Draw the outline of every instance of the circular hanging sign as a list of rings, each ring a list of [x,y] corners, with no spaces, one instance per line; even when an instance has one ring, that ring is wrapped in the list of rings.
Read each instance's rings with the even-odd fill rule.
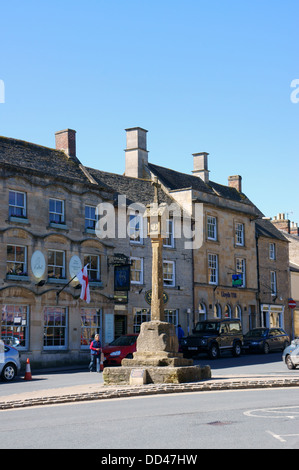
[[[38,250],[37,250],[32,254],[31,261],[31,268],[32,272],[35,277],[35,278],[40,279],[44,274],[46,267],[46,263],[45,258],[42,252]]]
[[[82,269],[82,264],[80,258],[76,255],[75,255],[71,257],[69,264],[69,269],[70,277],[71,279],[75,277]],[[74,280],[78,280],[76,277]]]
[[[148,304],[151,305],[152,294],[152,290],[148,290],[145,294],[145,299]],[[164,304],[168,303],[169,297],[167,293],[163,291],[163,296]]]

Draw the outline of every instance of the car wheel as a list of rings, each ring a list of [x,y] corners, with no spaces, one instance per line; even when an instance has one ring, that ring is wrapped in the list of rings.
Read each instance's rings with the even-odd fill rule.
[[[6,364],[3,369],[2,372],[1,376],[3,380],[7,382],[11,381],[15,378],[16,374],[16,367],[12,364]]]
[[[270,350],[269,344],[266,342],[265,343],[263,349],[264,354],[268,354]]]
[[[128,359],[133,359],[133,355],[134,354],[130,353],[125,357]]]
[[[233,347],[233,351],[232,352],[234,357],[238,357],[240,356],[242,351],[241,345],[238,341]]]
[[[286,363],[288,369],[293,370],[291,369],[295,369],[295,365],[293,363],[291,359],[291,356],[289,355],[287,355],[285,359],[285,363]]]
[[[217,359],[219,356],[219,349],[217,345],[215,344],[213,344],[210,348],[208,354],[210,359]]]

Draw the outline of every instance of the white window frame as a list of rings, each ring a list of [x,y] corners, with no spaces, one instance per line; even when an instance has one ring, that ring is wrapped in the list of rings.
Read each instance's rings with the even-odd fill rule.
[[[142,285],[143,283],[143,271],[144,273],[143,266],[143,258],[139,257],[132,257],[130,258],[131,262],[131,270],[130,268],[131,276],[131,284],[138,285]],[[137,269],[136,266],[136,261],[140,261],[140,269]],[[136,280],[137,277],[140,277],[139,278],[139,280]],[[139,276],[138,276],[138,274],[139,272]],[[132,278],[135,277],[135,279]]]
[[[66,277],[66,268],[65,270],[66,260],[65,251],[61,250],[48,249],[48,264],[47,262],[48,270],[48,278],[51,279],[65,279]],[[55,268],[57,268],[62,269],[62,273],[61,277],[57,278],[55,276],[50,278],[49,277],[49,266],[51,266],[54,268],[53,270],[55,274]],[[56,264],[56,253],[62,253],[63,255],[63,265],[60,265]],[[54,252],[54,258],[55,263],[53,264],[49,264],[49,252]]]
[[[101,270],[100,257],[99,255],[91,254],[84,254],[84,267],[87,263],[88,267],[87,265],[88,278],[90,282],[100,282],[101,280]],[[92,268],[91,267],[91,258],[95,258],[96,260],[96,265],[97,265],[96,269]],[[91,277],[91,273],[96,273],[96,278]]]
[[[130,214],[129,212],[129,237],[130,243],[135,244],[139,244],[139,245],[143,243],[143,218],[141,214],[139,213],[135,213],[131,212]]]
[[[236,258],[236,273],[242,275],[242,285],[239,287],[245,287],[246,285],[246,260],[243,258],[238,258],[240,257]]]
[[[270,271],[270,276],[271,294],[272,296],[276,296],[277,294],[277,276],[276,271]]]
[[[176,326],[178,325],[178,310],[176,309],[164,309],[165,322],[171,323],[172,324]]]
[[[14,195],[15,202],[16,203],[12,204],[9,203],[9,217],[15,217],[26,218],[27,214],[26,199],[26,193],[24,192],[13,190],[9,190],[9,200],[10,198],[10,193],[13,193]],[[17,195],[19,194],[23,195],[24,199],[24,204],[22,205],[18,205],[17,202]],[[11,211],[14,212],[14,209],[23,211],[21,215],[10,213]]]
[[[218,285],[218,254],[208,253],[208,283],[212,285]]]
[[[22,276],[27,275],[27,246],[17,245],[11,244],[7,244],[7,248],[9,247],[13,247],[14,249],[14,260],[10,260],[6,259],[6,270],[7,275],[11,275]],[[22,272],[19,274],[16,273],[15,268],[13,272],[9,272],[8,267],[10,263],[14,266],[19,265],[21,264],[23,268]],[[23,248],[24,250],[24,261],[17,261],[17,257],[16,250],[18,248]]]
[[[64,200],[55,198],[49,198],[49,223],[58,224],[65,224],[65,209]],[[62,203],[62,212],[58,212],[57,209],[56,204],[57,202]],[[60,219],[60,221],[51,220],[51,214],[58,215]],[[53,201],[55,202],[55,210],[53,211],[50,210],[50,202]]]
[[[141,323],[151,321],[151,312],[150,308],[133,308],[133,316],[134,326],[133,324],[134,333],[139,333],[140,331]]]
[[[218,241],[217,240],[217,218],[213,216],[208,215],[207,218],[207,236],[208,240]]]
[[[29,314],[30,312],[29,305],[7,304],[0,304],[0,315],[2,315],[1,323],[2,332],[5,331],[7,336],[3,335],[3,341],[10,336],[16,337],[17,338],[20,333],[24,333],[24,344],[22,347],[21,345],[15,346],[12,343],[11,345],[19,350],[28,350],[29,346],[29,327],[30,323]],[[18,323],[17,324],[16,319],[19,319]]]
[[[271,243],[270,241],[269,246],[269,259],[274,260],[276,260],[276,247],[275,243]]]
[[[167,219],[166,224],[166,237],[167,238],[163,239],[163,247],[170,248],[174,248],[174,220],[172,219]]]
[[[245,236],[244,224],[242,223],[236,223],[235,230],[235,242],[237,246],[244,246],[245,242]]]
[[[64,330],[64,344],[56,345],[45,345],[46,334],[44,336],[43,349],[46,350],[66,350],[68,347],[68,308],[66,307],[62,307],[54,306],[56,307],[49,306],[45,306],[43,312],[43,329],[45,334],[45,328],[51,328],[54,330],[59,328],[63,328]],[[48,309],[52,309],[57,310],[57,313],[47,312],[47,317],[48,319],[48,315],[65,315],[65,325],[59,324],[61,325],[50,325],[47,320],[47,324],[45,324],[45,320],[46,310]],[[62,312],[58,312],[58,309],[59,310],[64,311]]]
[[[175,285],[175,277],[176,272],[175,267],[175,261],[167,260],[163,260],[163,283],[164,287],[174,287]],[[169,266],[173,266],[172,267],[171,273],[168,269]]]
[[[95,230],[96,225],[98,220],[97,209],[97,207],[95,206],[85,204],[85,212],[84,216],[85,216],[84,222],[85,226],[85,230]],[[90,212],[93,212],[94,209],[94,217],[93,214]],[[86,214],[86,209],[88,212],[88,214]]]

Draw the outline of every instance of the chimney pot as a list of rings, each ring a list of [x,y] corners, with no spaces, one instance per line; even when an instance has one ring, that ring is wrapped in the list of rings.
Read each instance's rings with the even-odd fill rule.
[[[76,131],[71,129],[67,129],[65,130],[59,131],[55,133],[55,135],[56,149],[64,151],[70,158],[76,158]]]

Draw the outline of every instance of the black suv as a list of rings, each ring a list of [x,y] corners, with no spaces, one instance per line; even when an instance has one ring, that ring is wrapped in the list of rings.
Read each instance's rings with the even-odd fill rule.
[[[192,331],[193,335],[185,337],[181,340],[181,347],[184,357],[191,357],[203,352],[206,352],[211,359],[215,359],[219,357],[221,351],[230,350],[235,357],[241,356],[243,341],[242,327],[239,319],[216,319],[214,320],[210,320],[198,322]]]

